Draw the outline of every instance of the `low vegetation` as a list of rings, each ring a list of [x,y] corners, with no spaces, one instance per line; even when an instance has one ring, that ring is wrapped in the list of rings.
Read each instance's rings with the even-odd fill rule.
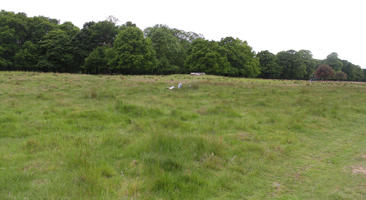
[[[0,199],[323,199],[366,199],[366,169],[366,122],[366,83],[265,80],[204,76],[175,75],[165,76],[114,76],[21,72],[0,72]],[[167,87],[180,83],[184,83],[181,89],[168,90]]]

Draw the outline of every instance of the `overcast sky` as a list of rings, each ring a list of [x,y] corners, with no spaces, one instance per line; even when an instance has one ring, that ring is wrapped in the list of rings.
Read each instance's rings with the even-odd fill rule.
[[[41,15],[58,19],[62,22],[70,21],[81,28],[85,22],[103,20],[112,15],[118,18],[122,24],[130,20],[142,29],[157,24],[165,24],[171,27],[203,34],[206,39],[217,40],[227,36],[237,37],[248,42],[256,52],[263,50],[268,50],[274,53],[279,51],[292,49],[296,50],[305,49],[312,51],[315,58],[323,59],[332,52],[338,52],[340,59],[346,59],[366,69],[366,1],[362,0],[220,0],[183,0],[179,1],[171,0],[135,0],[131,1],[117,0],[101,0],[97,1],[89,0],[59,0],[55,1],[49,0],[2,0],[0,8],[7,11],[24,12],[29,16],[36,16]]]

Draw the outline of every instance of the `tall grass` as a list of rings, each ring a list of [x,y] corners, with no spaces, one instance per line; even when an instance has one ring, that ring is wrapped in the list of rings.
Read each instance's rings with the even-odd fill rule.
[[[247,79],[210,76],[193,77],[186,75],[156,76],[99,76],[45,73],[0,72],[0,199],[365,199],[366,174],[352,172],[356,169],[366,169],[365,131],[366,103],[366,85],[343,82],[317,82]],[[183,82],[183,88],[171,90],[165,88]]]

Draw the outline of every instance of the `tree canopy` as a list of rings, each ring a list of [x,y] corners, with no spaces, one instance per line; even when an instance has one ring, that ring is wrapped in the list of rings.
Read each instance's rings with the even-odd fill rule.
[[[186,55],[184,51],[183,46],[180,42],[179,38],[175,36],[174,31],[167,26],[163,25],[155,25],[157,26],[146,28],[144,31],[145,35],[151,40],[153,47],[156,53],[157,63],[157,68],[156,73],[161,74],[166,74],[179,73],[180,69],[184,67],[184,62]]]
[[[225,49],[218,44],[218,43],[214,41],[210,41],[202,39],[197,39],[193,41],[193,43],[188,51],[188,55],[187,59],[186,64],[189,70],[195,72],[204,72],[209,74],[226,75],[230,74],[229,67],[230,69],[230,64],[225,54]]]
[[[334,78],[334,76],[335,72],[334,72],[333,68],[326,64],[322,64],[321,66],[320,64],[315,73],[315,78],[322,80],[329,80]]]
[[[168,74],[198,72],[204,72],[208,74],[241,77],[255,77],[277,79],[299,79],[308,80],[317,75],[324,66],[330,67],[334,72],[333,78],[337,80],[366,81],[366,70],[347,60],[342,60],[336,52],[332,52],[323,60],[314,59],[310,50],[293,50],[281,51],[276,54],[266,50],[255,53],[249,43],[238,38],[227,36],[218,41],[208,40],[200,34],[175,28],[160,24],[147,28],[143,31],[134,23],[129,21],[122,25],[117,25],[118,19],[112,16],[103,21],[96,22],[92,21],[85,23],[81,29],[76,26],[71,22],[65,22],[60,24],[59,20],[41,16],[29,17],[24,13],[15,13],[2,10],[0,14],[0,70],[16,70],[54,72],[85,73],[95,74],[106,73],[137,74]]]
[[[278,64],[276,55],[275,55],[270,52],[266,50],[264,51],[262,51],[257,54],[257,58],[259,59],[259,66],[261,71],[260,76],[262,78],[270,78],[277,79],[281,77],[282,71],[282,67]]]
[[[248,77],[256,77],[260,72],[259,66],[259,62],[251,48],[246,41],[242,41],[239,39],[235,39],[231,37],[227,37],[222,39],[219,43],[220,46],[224,48],[226,57],[229,63],[230,63],[230,67],[227,75],[235,76]]]
[[[282,72],[280,77],[283,79],[305,79],[306,75],[306,66],[305,64],[297,52],[293,50],[289,50],[287,51],[283,51],[278,53],[277,56],[277,60],[278,64],[282,67]]]
[[[113,64],[112,71],[119,73],[128,74],[153,74],[156,70],[156,63],[155,52],[152,46],[150,39],[144,37],[142,30],[136,27],[132,26],[124,26],[118,34],[114,42],[113,47],[115,52],[115,56],[112,62]]]

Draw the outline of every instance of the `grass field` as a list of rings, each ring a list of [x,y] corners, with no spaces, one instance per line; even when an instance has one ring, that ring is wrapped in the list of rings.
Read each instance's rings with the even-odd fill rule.
[[[209,76],[192,77],[187,75],[155,76],[99,76],[67,74],[9,72],[0,72],[0,199],[296,199],[366,199],[366,83],[290,81],[232,78]],[[165,88],[183,82],[183,89],[170,90]]]

